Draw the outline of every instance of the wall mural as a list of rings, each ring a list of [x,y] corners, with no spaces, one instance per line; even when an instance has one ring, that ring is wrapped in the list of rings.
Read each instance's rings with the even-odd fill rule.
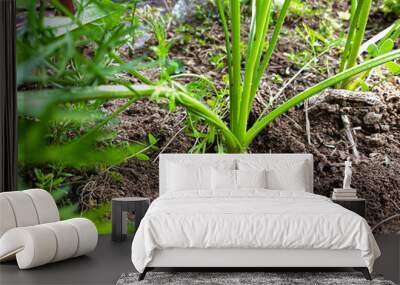
[[[351,157],[352,167],[351,186],[357,190],[357,196],[367,199],[367,220],[376,232],[400,232],[400,67],[399,63],[400,7],[385,1],[381,4],[366,2],[356,9],[345,1],[285,1],[264,9],[268,19],[253,30],[250,17],[251,5],[243,3],[240,12],[242,18],[226,19],[224,1],[119,1],[81,0],[55,2],[17,1],[17,70],[19,129],[19,189],[37,187],[49,191],[58,202],[62,219],[82,215],[93,220],[101,233],[110,232],[110,200],[114,197],[133,195],[156,198],[158,194],[158,154],[163,153],[219,153],[238,152],[261,153],[310,153],[314,155],[315,193],[330,197],[334,188],[342,187],[346,160]],[[225,25],[232,24],[234,34],[225,40]]]

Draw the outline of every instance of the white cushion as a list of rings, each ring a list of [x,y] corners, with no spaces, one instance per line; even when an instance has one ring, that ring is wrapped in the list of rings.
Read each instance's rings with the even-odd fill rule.
[[[238,170],[256,170],[267,169],[267,188],[273,190],[300,191],[306,191],[309,187],[310,183],[313,183],[307,178],[311,176],[307,173],[309,170],[306,161],[302,160],[298,161],[281,159],[279,160],[259,160],[257,159],[247,160],[242,159],[238,161]]]
[[[160,173],[160,188],[164,189],[168,192],[173,191],[196,190],[212,190],[212,177],[211,168],[222,169],[236,169],[236,159],[221,159],[214,161],[204,160],[202,155],[192,155],[191,157],[199,159],[190,159],[177,157],[166,161],[162,159],[165,155],[161,155],[160,164],[160,170],[163,169]]]
[[[302,191],[306,192],[307,186],[306,176],[304,174],[305,171],[304,164],[299,164],[294,166],[290,169],[284,171],[276,169],[269,170],[267,173],[268,188],[274,190]]]
[[[90,220],[83,218],[75,218],[71,219],[64,221],[64,222],[69,224],[74,227],[78,235],[78,247],[74,255],[74,257],[82,255],[92,251],[96,248],[98,240],[98,236],[96,227]]]
[[[212,168],[212,184],[213,190],[220,191],[222,190],[231,191],[237,190],[243,188],[267,188],[267,170],[238,170],[222,169],[218,169]]]
[[[4,192],[0,194],[7,199],[10,204],[14,214],[17,227],[29,226],[38,224],[39,222],[38,216],[34,205],[32,200],[30,196],[25,193],[21,191],[16,191],[12,192]]]
[[[23,193],[28,194],[34,203],[35,209],[39,220],[39,224],[48,223],[59,221],[59,215],[57,207],[55,202],[51,195],[47,191],[40,189],[32,189],[28,190],[24,190]]]
[[[11,229],[16,227],[16,221],[13,210],[9,201],[4,196],[0,195],[0,237],[6,232]]]
[[[239,189],[242,188],[263,188],[263,189],[267,188],[267,172],[264,168],[263,170],[235,170],[236,174],[237,186]]]
[[[43,226],[49,228],[55,236],[57,244],[57,247],[55,255],[50,262],[55,262],[73,257],[77,251],[78,245],[79,240],[77,231],[73,228],[72,228],[70,224],[64,221],[62,222],[57,222],[53,223],[43,224]]]
[[[236,190],[237,188],[236,174],[236,170],[226,169],[220,169],[212,168],[212,188],[215,190],[230,190],[228,191]]]
[[[57,247],[57,242],[52,230],[42,225],[35,225],[37,226],[22,227],[18,227],[10,230],[3,235],[0,240],[0,260],[8,260],[13,257],[16,258],[18,265],[20,269],[26,269],[42,265],[51,262],[56,253]]]
[[[195,165],[182,165],[174,163],[169,163],[169,167],[168,172],[169,172],[168,181],[168,187],[169,191],[181,191],[197,189],[211,189],[211,167],[203,167]]]

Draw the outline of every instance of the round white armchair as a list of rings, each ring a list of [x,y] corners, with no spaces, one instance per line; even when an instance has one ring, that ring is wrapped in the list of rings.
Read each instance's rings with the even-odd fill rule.
[[[56,204],[52,197],[47,191],[39,189],[30,189],[30,190],[0,193],[0,262],[16,259],[20,269],[26,269],[83,255],[88,253],[96,248],[98,237],[97,231],[95,226],[90,220],[82,218],[76,218],[59,222],[59,213]]]

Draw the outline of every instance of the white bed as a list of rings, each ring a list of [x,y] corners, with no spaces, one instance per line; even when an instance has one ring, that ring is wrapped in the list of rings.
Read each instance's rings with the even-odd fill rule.
[[[132,246],[132,261],[137,270],[142,273],[140,280],[149,269],[157,267],[238,267],[352,267],[361,269],[366,277],[370,278],[374,260],[381,254],[367,222],[360,216],[332,202],[328,198],[313,194],[313,164],[312,155],[304,154],[256,154],[228,155],[208,154],[204,155],[182,154],[161,154],[160,159],[160,197],[153,202],[141,223],[134,238]],[[229,183],[231,172],[235,175],[235,186]],[[267,182],[263,188],[259,185],[264,178]],[[190,175],[196,169],[194,177]]]

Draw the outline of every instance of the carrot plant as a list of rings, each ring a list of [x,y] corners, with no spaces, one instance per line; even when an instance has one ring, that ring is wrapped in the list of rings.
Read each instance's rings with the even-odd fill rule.
[[[357,65],[356,60],[358,49],[353,50],[348,47],[345,58],[338,73],[312,86],[276,107],[268,113],[263,114],[255,121],[253,125],[249,125],[249,115],[263,76],[267,69],[275,48],[291,2],[290,0],[285,0],[282,5],[270,37],[267,36],[269,33],[273,9],[273,0],[252,0],[252,17],[247,41],[246,52],[242,54],[241,19],[241,0],[230,0],[226,6],[223,0],[216,0],[216,2],[225,36],[226,59],[229,82],[229,122],[207,105],[196,97],[184,86],[171,80],[149,84],[137,85],[112,85],[71,89],[67,92],[56,90],[22,92],[18,94],[23,98],[33,100],[36,107],[40,104],[56,104],[68,102],[73,103],[90,100],[111,100],[119,98],[130,98],[130,103],[144,97],[151,97],[157,100],[161,98],[169,100],[171,106],[177,104],[184,107],[188,112],[202,119],[210,126],[218,132],[227,152],[245,152],[259,133],[272,122],[291,108],[300,104],[305,100],[318,94],[325,89],[342,83],[377,66],[390,62],[400,57],[400,50],[395,50],[377,56]],[[355,32],[366,20],[362,17],[367,15],[368,6],[369,0],[360,0],[359,8],[354,11],[353,20],[360,25],[353,24],[352,43],[361,42],[360,35]],[[26,106],[20,106],[23,110]]]
[[[365,43],[363,43],[370,10],[372,4],[372,0],[351,0],[351,10],[350,25],[345,47],[340,62],[340,67],[339,71],[342,72],[357,65],[357,60],[361,55],[364,52],[368,51],[367,59],[389,52],[394,49],[394,42],[400,34],[400,21],[396,21],[393,25],[381,33],[371,39]],[[360,86],[366,86],[365,82],[363,81],[370,71],[369,70],[356,76],[347,79],[339,83],[336,88],[354,90]],[[399,69],[395,63],[390,63],[385,65],[393,73],[397,73]]]
[[[352,0],[352,6],[350,22],[350,26],[345,47],[340,64],[340,70],[341,72],[356,65],[359,52],[360,48],[362,44],[367,23],[369,14],[371,7],[372,0]],[[346,81],[341,84],[346,85]]]

